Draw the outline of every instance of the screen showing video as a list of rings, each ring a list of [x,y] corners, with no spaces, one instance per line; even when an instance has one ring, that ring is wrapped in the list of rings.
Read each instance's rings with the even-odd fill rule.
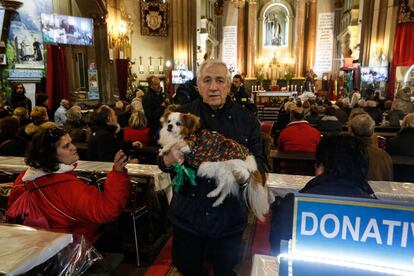
[[[369,83],[385,81],[388,79],[388,67],[362,67],[361,70],[361,80],[364,82]]]
[[[192,71],[182,70],[173,70],[172,73],[172,83],[175,84],[182,84],[188,81],[193,79],[194,75]]]
[[[89,18],[69,16],[62,15],[56,14],[45,14],[41,13],[41,20],[43,39],[44,43],[66,44],[73,45],[93,45],[93,20]]]

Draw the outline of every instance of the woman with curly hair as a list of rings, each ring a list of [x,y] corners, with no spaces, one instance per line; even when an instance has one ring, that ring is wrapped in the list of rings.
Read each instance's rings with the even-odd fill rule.
[[[76,235],[82,235],[93,244],[100,235],[99,228],[100,224],[108,223],[115,220],[123,211],[130,193],[130,180],[126,172],[125,166],[127,162],[127,157],[121,150],[115,154],[113,169],[107,175],[104,191],[101,191],[79,179],[74,171],[79,158],[76,147],[72,144],[72,138],[60,128],[52,128],[41,131],[34,136],[25,161],[29,168],[21,173],[16,180],[9,198],[9,207],[6,214],[10,214],[19,202],[19,197],[26,191],[31,192],[31,197],[46,219],[48,225],[43,227],[54,231],[72,233]],[[17,218],[26,214],[17,214]],[[39,227],[41,225],[30,225]]]

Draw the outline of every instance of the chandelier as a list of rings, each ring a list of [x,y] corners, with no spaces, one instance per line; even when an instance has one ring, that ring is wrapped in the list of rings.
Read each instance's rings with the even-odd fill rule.
[[[230,0],[230,1],[235,7],[239,9],[243,7],[244,7],[245,3],[245,0]]]

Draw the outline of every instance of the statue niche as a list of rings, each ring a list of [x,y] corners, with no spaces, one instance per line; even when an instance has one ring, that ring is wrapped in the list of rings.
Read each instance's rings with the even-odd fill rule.
[[[278,5],[274,5],[269,7],[265,13],[264,18],[263,26],[264,34],[264,46],[287,46],[287,19],[288,17],[285,9]]]

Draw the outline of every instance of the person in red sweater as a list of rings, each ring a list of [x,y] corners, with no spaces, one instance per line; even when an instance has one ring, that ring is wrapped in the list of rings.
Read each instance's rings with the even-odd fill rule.
[[[278,150],[287,152],[290,151],[316,152],[316,148],[321,138],[321,133],[315,128],[309,125],[309,124],[304,118],[304,112],[303,108],[297,107],[290,111],[290,118],[291,122],[281,131],[278,141]]]
[[[15,181],[8,202],[9,207],[6,214],[13,210],[19,202],[19,197],[27,190],[31,193],[31,197],[47,221],[48,229],[53,231],[71,233],[75,235],[82,235],[93,244],[100,235],[99,230],[99,225],[115,220],[125,208],[130,192],[130,181],[125,168],[127,161],[126,155],[120,150],[115,154],[113,169],[107,175],[104,192],[99,190],[94,186],[90,185],[76,177],[74,170],[79,157],[76,148],[72,143],[71,137],[60,128],[52,128],[41,131],[34,136],[25,163],[30,167],[21,173]]]

